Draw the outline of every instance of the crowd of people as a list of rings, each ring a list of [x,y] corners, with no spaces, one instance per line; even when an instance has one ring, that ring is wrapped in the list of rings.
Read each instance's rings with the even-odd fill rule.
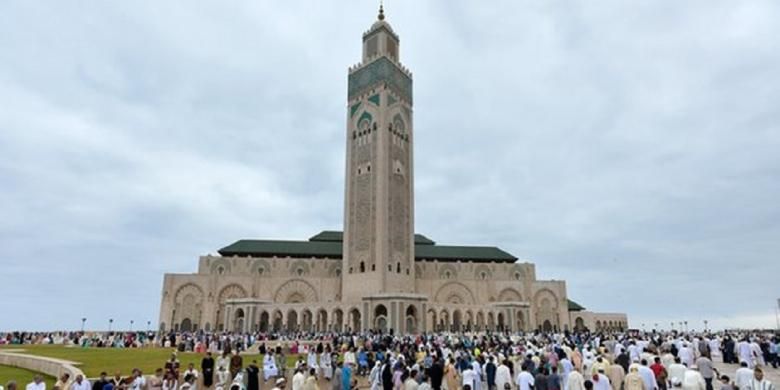
[[[80,376],[71,381],[68,377],[59,378],[54,390],[258,390],[272,386],[276,390],[287,389],[288,379],[292,390],[346,390],[367,386],[374,390],[620,390],[774,390],[774,385],[764,377],[764,369],[776,370],[779,363],[777,335],[757,333],[683,333],[639,332],[591,333],[586,331],[555,333],[427,333],[412,335],[377,333],[287,333],[283,334],[171,333],[157,337],[154,333],[122,334],[12,335],[3,337],[9,343],[67,343],[89,347],[168,347],[176,351],[154,375],[146,376],[136,369],[130,377],[103,375],[91,382]],[[203,355],[199,367],[191,364],[183,371],[177,358],[179,352],[193,352]],[[739,364],[733,378],[717,371],[715,361],[727,364]],[[46,390],[42,381],[37,377],[25,390]],[[16,390],[16,383],[8,383],[6,390]],[[294,364],[288,362],[288,356],[294,356]]]

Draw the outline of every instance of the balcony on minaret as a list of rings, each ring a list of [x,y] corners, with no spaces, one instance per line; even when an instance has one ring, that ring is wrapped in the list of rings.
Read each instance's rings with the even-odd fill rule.
[[[391,25],[385,21],[383,9],[380,6],[380,11],[377,20],[368,31],[363,34],[363,63],[371,62],[369,61],[380,56],[386,56],[392,59],[393,61],[398,62],[399,58],[399,36],[393,31]]]

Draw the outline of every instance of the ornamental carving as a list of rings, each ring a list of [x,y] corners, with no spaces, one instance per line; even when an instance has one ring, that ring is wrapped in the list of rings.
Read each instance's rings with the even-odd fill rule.
[[[439,288],[435,295],[435,301],[445,303],[470,304],[475,304],[476,302],[474,295],[466,285],[458,282],[449,282]]]
[[[277,289],[277,291],[274,297],[274,302],[279,303],[307,303],[318,302],[318,299],[316,291],[310,284],[303,280],[299,279],[294,279],[285,283]]]

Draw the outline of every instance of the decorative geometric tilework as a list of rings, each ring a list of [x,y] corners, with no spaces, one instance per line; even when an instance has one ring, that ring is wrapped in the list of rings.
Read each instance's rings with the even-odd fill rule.
[[[372,63],[349,75],[348,84],[348,97],[350,101],[358,95],[375,86],[380,83],[385,83],[403,98],[412,104],[412,80],[388,58],[384,57],[380,57]]]
[[[362,103],[359,102],[357,103],[351,107],[350,112],[350,118],[354,116],[354,115],[360,107]]]
[[[373,103],[378,106],[380,105],[380,95],[378,94],[376,94],[368,98],[368,101]]]

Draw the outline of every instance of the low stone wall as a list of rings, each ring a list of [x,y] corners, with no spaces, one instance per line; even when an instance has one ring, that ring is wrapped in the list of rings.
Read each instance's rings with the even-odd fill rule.
[[[64,373],[69,373],[72,380],[77,375],[83,375],[82,371],[74,366],[74,362],[58,359],[40,356],[31,355],[22,353],[24,351],[2,351],[0,354],[0,365],[16,367],[26,369],[31,371],[38,372],[57,378]]]

